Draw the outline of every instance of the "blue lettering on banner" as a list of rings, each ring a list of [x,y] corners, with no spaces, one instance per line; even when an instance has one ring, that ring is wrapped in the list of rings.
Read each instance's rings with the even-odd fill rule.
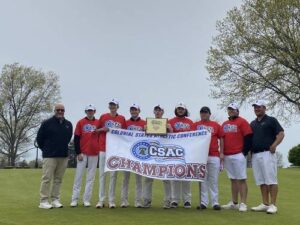
[[[139,141],[132,146],[131,151],[132,155],[137,158],[141,160],[148,160],[153,159],[157,161],[164,161],[168,160],[169,161],[173,160],[180,161],[184,161],[185,151],[183,147],[176,145],[164,145],[157,141],[141,140],[143,141]]]
[[[119,130],[111,130],[111,133],[117,135],[129,136],[133,136],[133,132],[127,130],[123,130],[121,129]]]

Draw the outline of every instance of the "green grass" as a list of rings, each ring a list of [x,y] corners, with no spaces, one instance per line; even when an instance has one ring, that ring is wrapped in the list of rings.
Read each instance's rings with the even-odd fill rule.
[[[70,208],[69,205],[71,196],[74,173],[74,169],[68,169],[65,175],[62,190],[61,201],[66,206],[62,209],[42,210],[37,207],[39,202],[39,190],[41,171],[32,169],[20,170],[13,169],[9,170],[0,170],[0,225],[32,225],[36,224],[49,225],[80,225],[113,225],[117,224],[146,225],[151,224],[155,225],[166,224],[177,225],[203,224],[207,225],[238,224],[243,224],[256,225],[260,224],[281,225],[285,224],[292,225],[300,224],[299,207],[300,168],[284,169],[279,170],[279,187],[278,206],[279,212],[275,215],[268,215],[264,213],[258,213],[250,212],[242,213],[230,210],[214,211],[210,209],[200,212],[194,208],[198,204],[198,183],[193,183],[192,187],[193,201],[193,209],[187,209],[182,208],[166,210],[162,209],[163,189],[162,181],[155,181],[153,187],[153,207],[149,209],[138,209],[131,207],[124,209],[119,208],[115,209],[97,209],[93,207],[87,208],[80,206],[76,208]],[[260,196],[259,189],[254,184],[252,174],[252,170],[248,170],[248,184],[249,188],[248,201],[248,206],[254,206],[260,203]],[[230,186],[225,173],[223,172],[220,177],[220,203],[225,204],[230,198]],[[134,175],[130,182],[130,204],[133,205],[134,195]],[[98,199],[98,182],[96,182],[92,199],[92,204],[95,205]],[[119,206],[120,192],[120,186],[122,178],[122,173],[119,173],[117,189],[117,203]]]

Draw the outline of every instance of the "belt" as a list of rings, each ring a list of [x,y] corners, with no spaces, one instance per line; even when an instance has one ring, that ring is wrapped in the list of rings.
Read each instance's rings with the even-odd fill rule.
[[[267,150],[266,148],[265,150],[261,150],[253,152],[252,151],[253,154],[265,152],[265,151],[269,151],[269,149]]]

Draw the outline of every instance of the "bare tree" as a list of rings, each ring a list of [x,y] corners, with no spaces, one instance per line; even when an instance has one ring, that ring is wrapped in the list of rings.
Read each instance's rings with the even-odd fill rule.
[[[9,166],[14,166],[17,158],[24,154],[33,148],[32,141],[37,129],[41,122],[52,110],[53,104],[60,99],[60,88],[58,82],[58,76],[52,72],[45,73],[30,67],[26,67],[16,63],[9,65],[4,65],[0,78],[0,147],[1,145],[0,153],[7,157]]]

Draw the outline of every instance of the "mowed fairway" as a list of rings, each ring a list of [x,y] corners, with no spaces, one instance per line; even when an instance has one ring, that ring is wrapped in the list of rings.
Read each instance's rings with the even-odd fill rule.
[[[209,225],[234,224],[247,224],[251,225],[266,224],[275,225],[280,224],[295,225],[300,224],[300,204],[299,206],[300,169],[283,169],[279,170],[280,190],[278,200],[278,205],[279,213],[275,215],[268,215],[264,213],[256,213],[249,211],[245,213],[241,213],[237,211],[229,210],[216,211],[209,209],[203,211],[195,210],[198,203],[198,184],[194,182],[192,186],[193,200],[193,209],[185,209],[181,207],[177,209],[170,209],[166,210],[162,209],[163,189],[162,181],[155,181],[153,187],[153,206],[149,209],[138,209],[133,207],[134,199],[134,175],[130,182],[130,201],[131,207],[124,209],[120,208],[112,209],[97,209],[93,206],[97,203],[98,189],[98,179],[96,179],[92,200],[93,207],[85,208],[81,205],[76,208],[69,208],[75,169],[68,169],[65,175],[62,189],[61,200],[65,207],[61,209],[42,210],[38,208],[39,198],[39,189],[41,173],[40,169],[31,169],[21,170],[17,169],[5,170],[0,170],[0,225],[32,225],[36,224],[47,225],[116,225],[114,224],[123,225],[129,224],[144,225],[151,224],[155,225],[166,224],[178,225],[201,224]],[[248,171],[248,183],[249,187],[248,202],[248,207],[256,205],[261,202],[259,189],[254,185],[251,168]],[[225,173],[223,172],[220,177],[220,203],[225,204],[230,198],[230,186]],[[122,174],[120,171],[118,178],[117,193],[117,204],[119,205]]]

